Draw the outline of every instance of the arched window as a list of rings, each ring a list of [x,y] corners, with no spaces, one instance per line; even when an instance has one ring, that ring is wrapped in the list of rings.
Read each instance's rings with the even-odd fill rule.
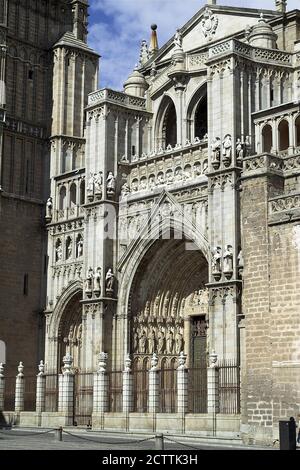
[[[200,101],[197,107],[195,115],[195,137],[197,137],[201,139],[206,135],[208,130],[207,111],[207,95],[205,95]]]
[[[71,258],[72,254],[72,240],[69,236],[66,241],[66,250],[65,257],[67,260]]]
[[[85,203],[85,182],[84,179],[81,183],[80,188],[80,205],[86,204]]]
[[[299,115],[296,120],[295,123],[295,127],[296,127],[295,131],[296,139],[296,146],[299,147],[300,145],[300,115]]]
[[[76,194],[77,190],[75,182],[74,184],[73,182],[70,188],[70,206],[72,207],[76,205]]]
[[[165,95],[160,106],[157,117],[156,122],[155,131],[156,143],[157,149],[165,149],[169,146],[174,147],[177,142],[177,118],[175,106],[173,101],[169,96]]]
[[[265,152],[270,153],[273,145],[272,128],[269,124],[265,125],[262,131],[262,151]]]
[[[66,190],[65,186],[62,186],[59,192],[59,210],[64,210],[66,207]]]
[[[280,123],[278,127],[279,139],[279,150],[282,151],[287,150],[289,147],[289,124],[284,118]]]
[[[163,139],[165,144],[165,148],[169,145],[173,146],[174,148],[177,142],[177,119],[175,107],[173,102],[171,102],[168,107],[165,115],[163,129]]]

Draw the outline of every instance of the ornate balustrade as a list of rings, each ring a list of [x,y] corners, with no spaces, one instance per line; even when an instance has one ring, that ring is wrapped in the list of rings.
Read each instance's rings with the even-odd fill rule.
[[[124,93],[116,91],[106,88],[104,88],[92,93],[88,97],[88,105],[92,105],[107,101],[108,102],[119,105],[137,108],[144,110],[146,109],[146,99],[141,97],[137,97],[128,95]]]

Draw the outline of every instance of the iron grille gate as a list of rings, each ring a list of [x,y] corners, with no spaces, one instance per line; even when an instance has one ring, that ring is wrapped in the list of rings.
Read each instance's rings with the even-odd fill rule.
[[[93,401],[93,385],[94,373],[76,373],[74,379],[74,415],[73,419],[74,421],[74,425],[83,425],[81,426],[91,425],[92,421]]]

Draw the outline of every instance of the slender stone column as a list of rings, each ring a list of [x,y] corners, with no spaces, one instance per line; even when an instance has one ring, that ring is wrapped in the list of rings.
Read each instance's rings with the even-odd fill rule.
[[[131,368],[131,364],[132,362],[130,358],[130,355],[128,354],[125,360],[125,368],[123,374],[123,412],[128,414],[129,413],[133,411],[133,378]]]
[[[219,413],[219,368],[217,367],[217,363],[218,355],[213,352],[210,356],[210,364],[207,370],[207,409],[208,413]]]
[[[44,372],[45,367],[43,361],[40,361],[40,363],[38,367],[39,371],[37,378],[36,399],[36,412],[40,413],[45,411],[45,400],[46,380],[46,376]]]
[[[182,352],[181,352],[178,359],[179,363],[179,367],[177,369],[177,412],[184,414],[187,412],[188,408],[188,371],[186,367],[186,355]]]
[[[99,360],[97,373],[94,376],[94,389],[93,408],[93,412],[103,413],[108,411],[109,406],[108,393],[108,378],[106,370],[108,354],[103,352],[99,356]]]
[[[158,412],[159,410],[159,369],[157,368],[158,362],[158,358],[156,354],[154,353],[152,357],[151,364],[151,368],[149,371],[149,392],[148,411],[154,413]]]
[[[64,366],[63,369],[63,373],[59,375],[59,390],[58,407],[58,411],[62,413],[69,414],[73,414],[74,390],[74,373],[72,370],[73,359],[71,355],[66,355],[63,359]]]
[[[22,362],[20,362],[18,368],[18,373],[16,377],[16,381],[15,400],[15,411],[18,412],[24,411],[24,399],[25,385],[25,381],[23,371],[24,371],[24,367]]]
[[[2,363],[0,363],[0,411],[4,411],[4,405],[5,387],[5,383],[4,368],[4,364]]]

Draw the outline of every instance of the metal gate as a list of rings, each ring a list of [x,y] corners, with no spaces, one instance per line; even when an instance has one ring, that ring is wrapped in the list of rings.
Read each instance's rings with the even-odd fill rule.
[[[74,379],[74,418],[73,418],[75,426],[84,426],[91,425],[92,420],[93,402],[93,387],[94,373],[76,373]]]

